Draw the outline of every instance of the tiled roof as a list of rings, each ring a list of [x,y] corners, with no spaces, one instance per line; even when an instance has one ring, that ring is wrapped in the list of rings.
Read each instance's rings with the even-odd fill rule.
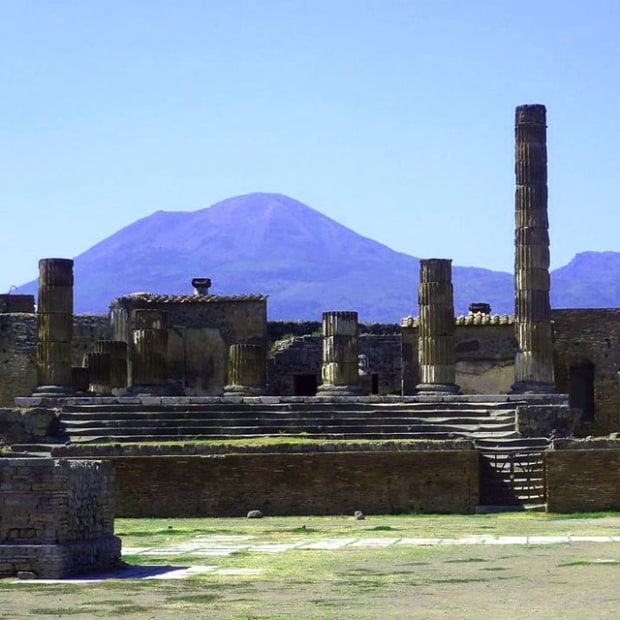
[[[458,326],[481,325],[509,325],[514,324],[515,320],[513,315],[491,315],[480,313],[470,313],[467,315],[463,315],[455,317],[455,324]],[[408,316],[401,320],[401,327],[408,328],[419,326],[419,317]]]
[[[266,301],[268,296],[260,294],[232,295],[200,295],[196,294],[186,295],[169,295],[141,292],[139,293],[134,293],[116,298],[112,303],[125,303],[138,300],[151,304],[164,304],[168,303],[173,304],[194,304],[217,303],[233,301]]]

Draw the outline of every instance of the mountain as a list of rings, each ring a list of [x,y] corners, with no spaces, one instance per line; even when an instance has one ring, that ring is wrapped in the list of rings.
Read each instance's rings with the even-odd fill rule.
[[[122,229],[75,258],[75,313],[105,313],[112,298],[138,291],[172,294],[190,294],[192,277],[211,277],[213,284],[210,293],[228,295],[254,293],[269,294],[268,315],[270,319],[319,319],[322,312],[330,310],[357,310],[361,321],[375,322],[397,322],[404,316],[417,313],[417,293],[420,259],[392,250],[384,245],[358,234],[300,202],[281,194],[256,193],[231,198],[194,212],[157,212]],[[456,314],[465,314],[472,301],[490,303],[494,313],[511,313],[513,309],[513,275],[472,267],[453,266],[453,279]],[[586,253],[553,274],[554,298],[567,308],[573,303],[584,307],[582,293],[591,301],[598,284],[586,287],[589,261],[582,265]],[[596,273],[606,274],[603,265],[614,258],[618,264],[615,273],[620,272],[620,254],[604,253]],[[620,305],[620,285],[609,291],[609,305]],[[18,289],[23,293],[36,293],[36,280]]]

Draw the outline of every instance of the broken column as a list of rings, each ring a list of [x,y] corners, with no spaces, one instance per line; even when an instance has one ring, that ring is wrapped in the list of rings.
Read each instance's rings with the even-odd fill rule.
[[[549,393],[555,391],[553,367],[552,332],[550,317],[550,267],[547,202],[546,110],[543,105],[524,105],[516,107],[515,136],[515,165],[516,183],[515,206],[515,328],[518,349],[515,360],[515,383],[512,388],[515,393]]]
[[[360,394],[358,366],[358,313],[353,311],[335,311],[323,313],[322,320],[323,343],[322,356],[322,384],[318,389],[317,395],[355,395]]]
[[[90,391],[103,394],[120,394],[127,386],[127,343],[120,341],[102,340],[93,342],[92,351],[87,354],[87,363],[89,374]]]
[[[131,391],[135,393],[156,394],[163,394],[167,393],[168,366],[167,361],[168,337],[166,313],[155,310],[135,310],[135,326],[132,332],[133,343],[131,365]]]
[[[455,382],[455,346],[454,337],[455,323],[452,280],[450,259],[422,259],[420,263],[420,282],[418,291],[419,313],[418,356],[421,383],[417,386],[418,394],[459,394],[459,387]]]
[[[35,395],[61,395],[74,392],[72,369],[72,351],[71,347],[73,324],[73,260],[69,259],[50,258],[39,260],[39,277],[37,319],[37,362],[38,384]]]
[[[234,344],[229,347],[228,382],[224,389],[225,395],[246,396],[256,396],[264,393],[266,381],[266,361],[264,348],[260,345],[244,344]]]

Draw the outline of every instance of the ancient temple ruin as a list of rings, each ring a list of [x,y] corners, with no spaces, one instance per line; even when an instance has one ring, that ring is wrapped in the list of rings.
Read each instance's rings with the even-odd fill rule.
[[[249,504],[271,514],[334,513],[364,501],[366,511],[473,512],[481,505],[582,505],[561,485],[553,463],[568,464],[548,452],[563,437],[612,434],[620,430],[620,309],[566,310],[549,308],[549,246],[547,198],[546,109],[539,104],[516,108],[515,139],[515,315],[495,315],[483,300],[473,300],[468,315],[454,317],[451,259],[423,259],[420,265],[419,306],[398,325],[365,325],[353,309],[332,309],[303,323],[268,322],[266,295],[212,295],[210,277],[188,278],[189,294],[134,293],[111,301],[109,315],[72,315],[73,273],[70,259],[42,259],[38,305],[23,296],[0,296],[0,337],[5,357],[0,385],[0,435],[13,454],[111,460],[116,471],[115,496],[119,516],[218,516],[244,514]],[[257,448],[251,442],[256,438],[277,437],[278,442]],[[226,442],[248,440],[242,451]],[[615,445],[613,437],[606,440],[607,456]],[[280,445],[288,437],[298,443]]]

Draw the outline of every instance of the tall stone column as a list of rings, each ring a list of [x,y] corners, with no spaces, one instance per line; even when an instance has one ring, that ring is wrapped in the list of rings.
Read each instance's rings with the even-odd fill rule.
[[[515,383],[512,388],[515,393],[549,393],[555,391],[553,369],[552,328],[550,318],[550,266],[547,202],[546,108],[542,105],[524,105],[516,108],[515,131],[515,165],[516,183],[515,206],[515,326],[518,349],[515,360]]]
[[[323,313],[322,320],[323,341],[322,360],[322,383],[318,390],[317,395],[356,395],[360,394],[358,363],[358,313],[351,311],[335,311]]]
[[[158,394],[167,394],[168,362],[167,357],[168,337],[166,313],[155,310],[135,310],[135,327],[132,332],[133,346],[131,364],[131,391],[135,393]]]
[[[455,324],[451,264],[451,259],[427,259],[420,261],[420,281],[418,293],[419,313],[418,357],[421,383],[417,387],[419,394],[459,394],[459,386],[455,384],[455,345],[454,336]]]
[[[69,259],[50,258],[39,260],[39,278],[37,320],[37,362],[38,384],[35,395],[62,395],[74,392],[72,372],[72,352],[71,348],[73,321],[73,261]]]
[[[242,344],[234,344],[229,347],[228,382],[224,389],[225,395],[248,396],[256,396],[264,393],[266,381],[266,360],[264,348],[260,345]]]

